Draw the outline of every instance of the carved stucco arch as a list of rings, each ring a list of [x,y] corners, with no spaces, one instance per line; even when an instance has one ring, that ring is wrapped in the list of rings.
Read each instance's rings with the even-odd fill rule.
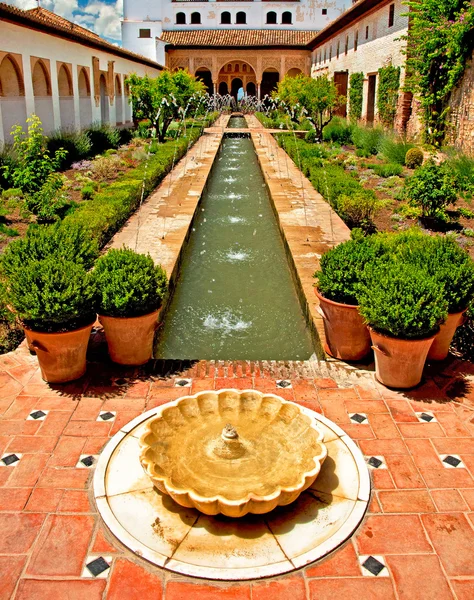
[[[234,62],[238,62],[245,63],[251,67],[258,81],[259,77],[258,76],[258,71],[256,67],[246,58],[241,58],[237,56],[231,58],[226,58],[221,61],[218,65],[216,71],[216,77],[218,77],[222,69],[230,63]]]

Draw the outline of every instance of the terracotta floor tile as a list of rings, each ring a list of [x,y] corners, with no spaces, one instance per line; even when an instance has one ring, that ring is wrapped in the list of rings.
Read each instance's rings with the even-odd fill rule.
[[[85,580],[45,580],[25,579],[20,582],[17,594],[14,600],[102,600],[107,583],[107,579]]]
[[[382,509],[378,498],[377,493],[374,492],[372,495],[369,506],[368,511],[370,513],[378,513],[382,512]]]
[[[81,489],[85,489],[87,480],[91,473],[88,469],[84,469],[53,467],[47,467],[38,481],[37,487],[42,488],[58,488]]]
[[[288,576],[283,579],[272,581],[267,581],[259,583],[253,583],[252,588],[252,600],[267,600],[270,598],[273,600],[287,600],[291,597],[291,600],[306,600],[306,592],[304,580],[302,576]]]
[[[320,390],[319,397],[319,401],[321,406],[323,410],[323,413],[326,417],[339,424],[349,424],[350,420],[347,412],[342,402],[335,402],[321,397],[321,393],[329,390]]]
[[[81,401],[77,405],[77,407],[72,416],[70,420],[82,420],[95,421],[97,418],[104,402],[101,398],[81,398]]]
[[[332,379],[330,378],[318,378],[313,381],[317,389],[318,388],[323,388],[321,389],[333,388],[333,389],[338,387],[337,383]]]
[[[431,495],[436,505],[439,512],[463,512],[470,509],[469,508],[464,500],[458,490],[445,489],[443,490],[432,490]]]
[[[68,466],[72,467],[75,466],[79,458],[82,453],[86,438],[62,436],[59,441],[53,452],[50,460],[48,466]]]
[[[401,600],[419,600],[423,599],[450,600],[454,598],[440,565],[437,557],[433,555],[418,555],[415,559],[411,556],[387,556],[386,561],[390,571],[391,571],[396,589]]]
[[[429,469],[421,468],[421,473],[427,485],[430,489],[445,488],[474,488],[474,481],[467,470],[462,468],[454,469],[443,468]]]
[[[105,554],[114,553],[118,551],[114,546],[110,544],[105,536],[102,526],[99,526],[93,546],[91,552],[96,553],[101,553]]]
[[[379,490],[393,489],[396,487],[389,471],[385,469],[376,470],[374,469],[371,473],[374,489]]]
[[[35,488],[32,492],[30,497],[26,506],[26,511],[39,512],[55,512],[60,500],[64,493],[64,490],[60,489],[39,488]]]
[[[254,388],[261,392],[277,393],[276,383],[275,380],[255,376],[253,379],[254,383]]]
[[[125,394],[125,398],[145,398],[149,392],[151,385],[151,381],[133,381],[135,382],[130,382]]]
[[[105,400],[100,410],[105,411],[136,411],[143,412],[145,408],[146,401],[146,397],[128,397],[122,398],[110,398]],[[98,412],[96,416],[98,416]]]
[[[27,553],[35,540],[39,532],[45,518],[44,514],[11,513],[13,514],[0,513],[0,554],[23,554]]]
[[[5,599],[9,599],[11,596],[23,569],[27,556],[0,556],[0,598]]]
[[[463,489],[462,488],[461,493],[470,510],[474,510],[474,489]]]
[[[59,438],[56,436],[46,436],[37,435],[33,436],[16,436],[12,438],[11,442],[8,446],[8,451],[11,452],[27,453],[44,452],[51,453],[57,444]]]
[[[66,426],[64,430],[64,435],[68,436],[87,437],[107,437],[112,427],[112,423],[108,422],[84,421],[70,421]]]
[[[371,439],[374,437],[374,433],[370,425],[371,424],[352,424],[338,423],[341,427],[352,439],[357,440]]]
[[[215,383],[215,388],[216,390],[228,388],[244,390],[253,388],[253,382],[252,378],[230,378],[216,378]],[[191,390],[188,390],[184,395],[189,394]]]
[[[432,552],[432,548],[428,541],[418,516],[410,515],[375,515],[369,516],[357,536],[356,541],[360,554],[402,554],[427,553]]]
[[[359,445],[362,451],[366,456],[379,455],[385,456],[393,454],[394,455],[408,455],[408,450],[403,440],[399,439],[373,439],[371,440],[360,440]]]
[[[387,399],[385,401],[390,411],[391,416],[395,422],[414,422],[419,423],[417,418],[414,410],[406,400],[399,400]]]
[[[0,490],[0,511],[21,511],[25,506],[31,493],[31,488],[14,488],[2,487]]]
[[[337,577],[360,576],[360,568],[357,556],[353,545],[350,540],[342,549],[336,551],[328,558],[314,565],[307,568],[305,572],[305,577]]]
[[[403,437],[408,438],[432,438],[443,437],[445,434],[443,430],[438,423],[399,423],[398,426]],[[428,411],[432,409],[424,409]]]
[[[399,431],[392,418],[389,414],[372,414],[369,420],[375,435],[378,439],[392,439],[401,437]]]
[[[148,399],[151,400],[160,400],[164,402],[168,402],[179,398],[190,393],[189,388],[177,388],[173,387],[167,388],[154,388],[152,387],[149,394]]]
[[[432,440],[433,445],[439,453],[446,454],[474,454],[474,438],[471,437],[467,438],[436,438]]]
[[[62,411],[50,411],[46,419],[42,422],[41,426],[38,431],[38,435],[47,436],[58,436],[62,434],[71,416],[68,412]]]
[[[454,413],[447,413],[441,412],[436,415],[438,420],[445,432],[448,437],[453,438],[463,438],[469,435],[469,430],[464,427],[461,421],[458,416]]]
[[[425,488],[426,486],[422,478],[411,457],[398,455],[386,455],[385,460],[388,468],[397,487],[402,489]]]
[[[203,379],[193,379],[191,390],[191,394],[195,394],[201,391],[214,390],[215,379],[211,378],[205,378]]]
[[[378,497],[384,512],[389,513],[406,513],[435,512],[436,510],[429,493],[424,490],[402,490],[398,491],[379,491]]]
[[[125,425],[133,419],[143,413],[141,410],[133,410],[135,411],[127,410],[119,410],[113,422],[109,433],[111,437]],[[88,439],[93,439],[92,437]]]
[[[49,454],[24,454],[18,464],[14,469],[6,485],[9,487],[33,487],[40,477],[49,458]]]
[[[388,413],[388,409],[385,403],[381,400],[346,400],[344,404],[348,413],[354,413],[361,412],[367,414]]]
[[[350,388],[325,389],[321,389],[318,393],[320,400],[334,401],[347,400],[358,400],[358,395],[354,388],[350,387]]]
[[[465,580],[451,579],[451,584],[456,594],[458,600],[472,600],[474,597],[474,580]]]
[[[355,385],[354,388],[357,392],[361,399],[381,399],[382,397],[379,390],[376,388],[375,383],[373,386],[368,384],[363,384],[359,385]]]
[[[474,531],[463,514],[431,514],[429,515],[422,515],[422,520],[428,534],[448,576],[474,576],[474,562],[473,558],[474,538]]]
[[[82,450],[79,454],[100,454],[106,444],[111,439],[108,437],[89,437],[86,441]]]
[[[92,516],[68,515],[48,515],[47,519],[36,544],[26,571],[28,575],[55,576],[80,576],[92,535],[94,520]]]
[[[143,567],[127,560],[123,559],[117,559],[110,577],[110,582],[107,594],[107,600],[159,600],[163,597],[162,586],[162,576],[150,573]]]
[[[23,420],[0,420],[0,436],[27,435],[35,435],[39,429],[42,423],[37,421],[29,420],[31,421]]]
[[[56,411],[66,412],[72,414],[75,410],[81,400],[70,397],[61,397],[47,396],[45,397],[40,397],[38,400],[38,405],[42,408],[47,410]]]
[[[36,406],[39,400],[37,396],[25,396],[21,397],[17,397],[4,414],[4,420],[21,420],[26,419],[32,410],[39,407]]]
[[[235,585],[231,587],[225,587],[214,585],[187,583],[175,581],[169,581],[166,586],[166,600],[250,600],[250,585],[245,583]]]
[[[413,460],[418,467],[440,469],[440,465],[443,469],[438,455],[433,446],[433,441],[428,439],[406,439],[405,442],[412,456]],[[439,439],[445,439],[444,437]]]
[[[91,506],[90,501],[89,503],[87,492],[80,490],[65,490],[57,508],[57,512],[65,512],[90,513],[96,511]]]
[[[336,598],[347,599],[351,598],[365,600],[386,600],[395,599],[392,583],[389,578],[375,578],[362,577],[356,578],[314,579],[309,582],[310,600],[333,600]]]

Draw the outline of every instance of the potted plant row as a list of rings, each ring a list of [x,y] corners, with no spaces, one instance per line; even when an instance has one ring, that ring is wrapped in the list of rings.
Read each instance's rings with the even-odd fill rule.
[[[62,383],[80,378],[86,371],[86,353],[92,327],[97,317],[97,308],[102,313],[100,318],[104,325],[111,359],[122,364],[142,365],[151,357],[153,340],[158,314],[166,288],[166,276],[161,267],[154,265],[150,257],[127,250],[112,250],[99,259],[97,245],[81,227],[57,225],[32,228],[24,239],[13,242],[7,248],[1,260],[1,276],[6,302],[23,325],[29,346],[37,355],[43,379],[51,383]]]
[[[446,357],[457,326],[462,322],[463,315],[474,295],[474,263],[450,236],[429,236],[418,230],[409,230],[399,234],[378,234],[363,238],[359,237],[339,245],[321,258],[321,270],[314,274],[318,281],[317,293],[327,338],[326,351],[333,356],[346,360],[359,360],[373,348],[375,353],[376,377],[390,387],[408,388],[417,385],[421,379],[425,360],[442,360]],[[388,339],[397,340],[399,351],[388,347]],[[407,362],[408,348],[418,348]],[[394,362],[394,373],[387,375],[387,368]],[[350,310],[354,316],[345,316]]]

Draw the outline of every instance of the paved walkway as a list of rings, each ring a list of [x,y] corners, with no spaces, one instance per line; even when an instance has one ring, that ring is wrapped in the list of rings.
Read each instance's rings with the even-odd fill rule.
[[[116,368],[103,359],[90,363],[84,380],[64,386],[49,386],[41,380],[36,361],[23,346],[15,352],[0,357],[0,442],[3,459],[0,469],[0,598],[26,600],[94,600],[98,599],[143,600],[331,600],[336,596],[346,598],[415,600],[444,599],[472,600],[474,593],[474,365],[454,361],[435,369],[421,388],[407,394],[390,391],[375,383],[370,374],[345,374],[333,365],[278,363],[198,363],[165,376],[151,375],[152,365],[142,370]],[[109,438],[128,421],[144,411],[188,393],[223,387],[248,388],[274,392],[324,414],[340,425],[355,440],[372,464],[373,495],[369,514],[353,539],[328,559],[288,575],[264,581],[230,584],[185,578],[151,566],[122,547],[105,529],[90,497],[94,465],[86,467],[100,453]],[[85,566],[101,556],[108,565],[104,572],[95,578]],[[376,577],[360,564],[375,556],[375,570],[385,565]],[[172,363],[157,363],[155,373],[177,369]],[[282,377],[292,385],[281,390],[277,383]],[[98,348],[91,347],[91,360],[99,358]]]

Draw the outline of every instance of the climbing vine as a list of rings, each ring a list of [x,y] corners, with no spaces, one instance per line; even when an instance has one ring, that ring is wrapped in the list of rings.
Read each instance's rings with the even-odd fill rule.
[[[451,94],[463,75],[467,61],[472,55],[474,48],[474,6],[467,0],[410,0],[405,3],[409,6],[410,26],[409,35],[404,37],[407,41],[406,58],[407,73],[406,90],[415,93],[419,97],[423,114],[426,142],[438,145],[442,143],[449,114],[449,103]]]
[[[351,74],[349,82],[349,117],[352,122],[356,122],[360,119],[362,114],[363,92],[364,73],[360,72],[356,72]]]
[[[382,124],[388,127],[393,127],[395,117],[397,108],[398,94],[400,83],[400,67],[389,66],[378,69],[379,79],[377,100],[378,114],[379,118]]]

